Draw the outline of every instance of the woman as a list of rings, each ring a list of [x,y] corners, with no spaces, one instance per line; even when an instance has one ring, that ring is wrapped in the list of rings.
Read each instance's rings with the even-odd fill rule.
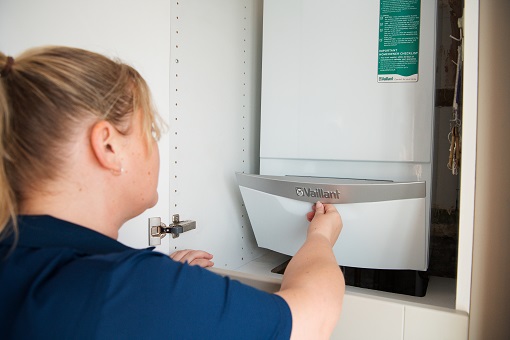
[[[216,338],[328,338],[340,314],[345,282],[331,250],[342,228],[341,218],[333,206],[317,203],[307,217],[311,221],[305,243],[287,267],[280,292],[269,294],[199,268],[212,265],[210,253],[198,251],[186,251],[173,254],[173,259],[157,252],[129,248],[116,241],[119,228],[128,220],[156,204],[159,166],[158,140],[160,133],[157,115],[152,107],[149,90],[143,78],[132,67],[85,50],[65,47],[47,47],[28,51],[15,59],[0,53],[0,284],[0,338],[146,338],[165,337],[181,339]]]

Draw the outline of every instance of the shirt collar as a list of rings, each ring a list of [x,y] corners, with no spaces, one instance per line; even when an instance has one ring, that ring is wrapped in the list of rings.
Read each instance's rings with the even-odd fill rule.
[[[19,238],[16,244],[17,246],[43,248],[51,247],[64,248],[71,248],[87,254],[105,254],[133,249],[124,245],[116,240],[90,229],[47,215],[22,215],[18,217],[19,229]],[[8,243],[12,244],[14,238],[12,235],[2,242]]]

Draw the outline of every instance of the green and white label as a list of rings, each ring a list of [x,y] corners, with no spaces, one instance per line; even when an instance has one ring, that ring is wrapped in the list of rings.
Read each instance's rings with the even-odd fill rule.
[[[378,66],[378,82],[385,83],[390,82],[418,82],[419,49],[420,25],[420,0],[380,0],[379,35]]]

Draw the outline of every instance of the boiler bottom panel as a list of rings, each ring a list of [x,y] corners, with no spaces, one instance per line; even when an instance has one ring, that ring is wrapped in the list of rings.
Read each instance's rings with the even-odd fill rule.
[[[426,201],[424,197],[406,199],[334,204],[341,215],[343,222],[343,229],[338,240],[333,249],[339,265],[361,268],[426,270],[428,266],[428,241],[429,229],[426,225]],[[309,223],[306,218],[306,213],[311,211],[312,203],[291,198],[280,196],[240,185],[240,189],[256,239],[258,246],[293,256],[304,243]],[[316,200],[327,201],[318,197]]]

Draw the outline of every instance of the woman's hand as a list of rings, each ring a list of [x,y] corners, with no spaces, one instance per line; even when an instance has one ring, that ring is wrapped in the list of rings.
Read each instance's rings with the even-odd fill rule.
[[[183,250],[180,250],[173,253],[169,256],[174,260],[184,263],[188,263],[191,265],[197,265],[203,268],[211,267],[215,264],[211,260],[213,257],[213,255],[207,252],[200,250],[194,250],[187,249]]]
[[[326,237],[330,242],[332,247],[334,245],[338,238],[343,226],[341,217],[334,205],[330,204],[323,204],[319,202],[313,205],[311,212],[307,213],[307,219],[311,222],[308,231],[308,235],[320,234]]]

